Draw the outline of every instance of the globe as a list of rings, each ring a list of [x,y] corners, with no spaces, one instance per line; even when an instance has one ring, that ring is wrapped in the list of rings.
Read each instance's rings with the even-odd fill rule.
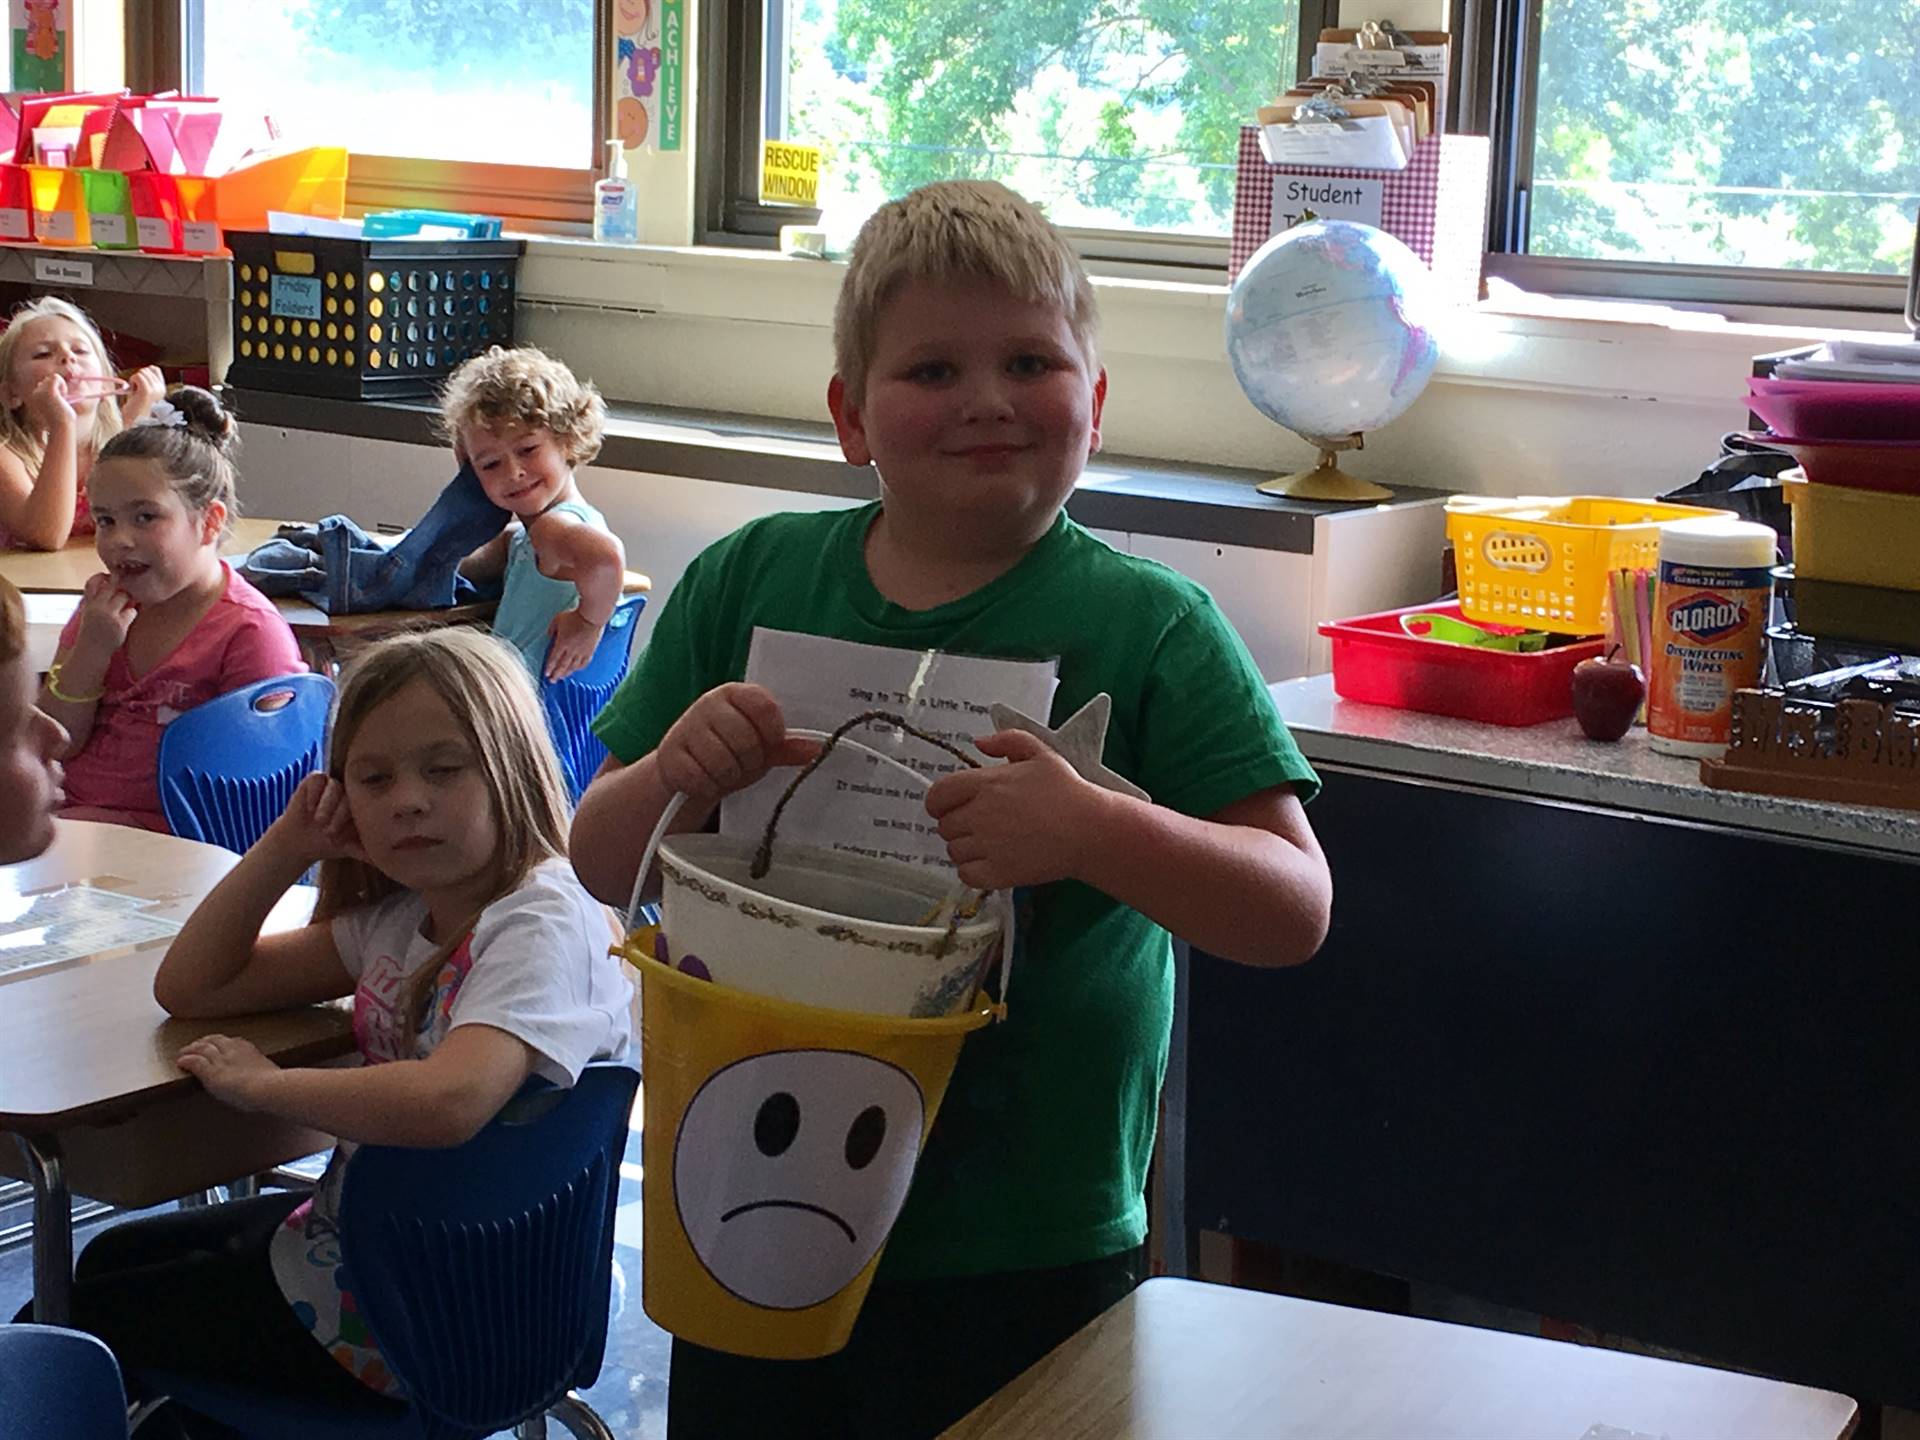
[[[1361,448],[1361,434],[1388,424],[1403,413],[1426,386],[1438,358],[1433,291],[1429,270],[1405,244],[1376,227],[1342,220],[1310,220],[1272,237],[1250,258],[1229,291],[1225,324],[1226,347],[1236,379],[1249,399],[1263,414],[1322,449],[1319,467],[1260,487],[1308,498],[1384,498],[1389,492],[1341,472],[1335,451]]]

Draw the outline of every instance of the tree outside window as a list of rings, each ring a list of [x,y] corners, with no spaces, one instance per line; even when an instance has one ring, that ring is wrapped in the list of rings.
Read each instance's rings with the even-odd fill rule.
[[[1026,0],[1011,5],[970,0],[769,0],[786,43],[768,59],[784,101],[774,119],[779,138],[821,144],[828,153],[822,204],[863,212],[926,181],[943,178],[999,178],[1043,205],[1057,224],[1225,235],[1230,231],[1234,159],[1240,126],[1295,73],[1296,9],[1267,0]]]
[[[201,51],[190,78],[197,89],[272,115],[286,133],[304,142],[341,144],[357,153],[579,169],[593,166],[593,0],[196,0]]]
[[[1528,250],[1540,255],[1849,272],[1906,273],[1920,204],[1920,3],[1912,0],[1649,0],[1602,6],[1587,0],[1545,0],[1542,22]]]

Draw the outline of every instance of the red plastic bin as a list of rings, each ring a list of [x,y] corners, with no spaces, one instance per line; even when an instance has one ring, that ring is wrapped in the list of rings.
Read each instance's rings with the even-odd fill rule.
[[[1602,654],[1604,642],[1598,639],[1565,644],[1533,653],[1499,651],[1418,638],[1403,631],[1402,616],[1433,614],[1463,620],[1457,601],[1445,601],[1325,623],[1318,630],[1331,641],[1334,689],[1344,699],[1507,726],[1527,726],[1571,716],[1572,670],[1581,660]],[[1467,621],[1496,634],[1520,634],[1522,628]]]

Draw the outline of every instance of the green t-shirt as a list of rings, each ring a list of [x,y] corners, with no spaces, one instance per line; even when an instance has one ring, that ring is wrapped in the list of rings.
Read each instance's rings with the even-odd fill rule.
[[[870,581],[863,544],[878,504],[848,511],[771,516],[747,525],[700,554],[670,594],[647,646],[593,727],[615,757],[628,764],[651,752],[681,713],[710,687],[743,678],[755,626],[898,648],[1059,663],[1050,724],[1058,725],[1103,690],[1114,700],[1103,761],[1167,807],[1202,818],[1247,795],[1285,784],[1308,800],[1319,784],[1286,730],[1248,653],[1204,589],[1163,566],[1118,553],[1064,516],[1013,569],[967,597],[920,612],[888,602]],[[1174,978],[1168,933],[1139,913],[1080,883],[1062,882],[1023,892],[1006,1021],[970,1035],[882,1262],[883,1278],[996,1272],[1088,1261],[1138,1245],[1146,1233],[1144,1190],[1170,1033]]]

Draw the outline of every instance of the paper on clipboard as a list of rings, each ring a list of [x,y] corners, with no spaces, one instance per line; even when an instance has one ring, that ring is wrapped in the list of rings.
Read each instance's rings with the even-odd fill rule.
[[[1260,135],[1261,152],[1270,164],[1279,165],[1404,170],[1409,162],[1411,148],[1399,127],[1386,115],[1353,117],[1337,123],[1306,121],[1262,125]]]
[[[1392,77],[1404,77],[1431,81],[1435,87],[1433,121],[1436,128],[1441,126],[1447,113],[1450,63],[1449,48],[1446,44],[1417,44],[1400,48],[1372,48],[1341,41],[1322,40],[1317,43],[1312,63],[1312,73],[1316,76],[1377,72]]]

